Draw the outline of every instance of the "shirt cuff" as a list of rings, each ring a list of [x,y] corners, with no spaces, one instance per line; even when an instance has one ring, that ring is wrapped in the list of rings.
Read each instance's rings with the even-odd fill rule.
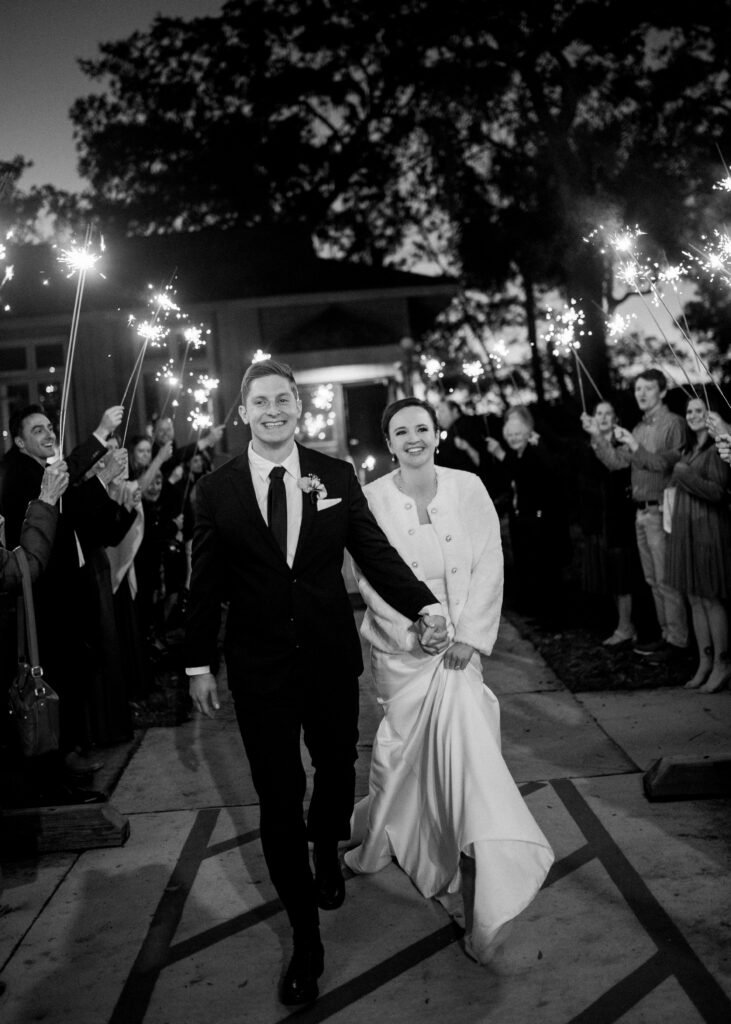
[[[192,676],[210,673],[210,666],[201,666],[199,667],[186,667],[185,672],[188,677]]]
[[[424,615],[438,615],[445,617],[441,604],[437,603],[424,606],[419,613],[420,617]]]

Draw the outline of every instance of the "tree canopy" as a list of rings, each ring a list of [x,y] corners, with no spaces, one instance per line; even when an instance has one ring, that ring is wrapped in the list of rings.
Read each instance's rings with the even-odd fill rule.
[[[101,47],[99,59],[81,62],[89,77],[106,85],[106,92],[78,100],[73,109],[81,171],[91,182],[90,200],[101,219],[133,233],[284,222],[300,224],[350,258],[376,262],[435,254],[469,283],[493,288],[518,275],[531,302],[534,288],[555,287],[582,302],[593,337],[584,356],[598,378],[604,379],[604,312],[613,292],[612,264],[583,240],[598,225],[640,224],[657,251],[674,257],[703,217],[703,198],[719,174],[718,148],[729,125],[728,66],[730,33],[726,0],[700,0],[692,6],[638,0],[620,11],[612,0],[449,0],[229,0],[219,17],[156,20],[149,30]]]

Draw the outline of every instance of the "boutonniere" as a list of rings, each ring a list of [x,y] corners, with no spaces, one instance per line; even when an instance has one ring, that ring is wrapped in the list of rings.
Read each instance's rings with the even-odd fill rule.
[[[327,497],[327,491],[324,485],[316,474],[308,474],[297,481],[298,487],[302,490],[304,494],[309,494],[311,503],[316,506],[318,501]]]

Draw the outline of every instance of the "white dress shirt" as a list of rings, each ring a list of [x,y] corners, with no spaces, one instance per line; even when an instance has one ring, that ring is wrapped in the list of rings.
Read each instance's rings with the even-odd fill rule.
[[[283,479],[285,488],[287,507],[287,564],[292,568],[301,526],[303,490],[297,485],[301,475],[298,450],[295,445],[290,455],[281,463],[275,463],[256,453],[250,443],[248,454],[251,475],[256,497],[263,519],[268,526],[267,511],[268,494],[270,484],[269,475],[272,469],[279,464],[285,471]]]

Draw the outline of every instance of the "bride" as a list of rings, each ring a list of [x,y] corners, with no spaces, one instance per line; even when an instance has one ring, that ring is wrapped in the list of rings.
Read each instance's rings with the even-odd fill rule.
[[[490,655],[497,633],[501,610],[503,567],[498,518],[486,489],[476,474],[434,466],[438,429],[434,409],[418,399],[405,398],[386,407],[381,427],[398,469],[364,488],[371,510],[396,550],[442,602],[451,640],[447,650],[431,656],[420,648],[411,623],[382,600],[355,565],[359,588],[367,606],[361,634],[370,642],[373,678],[384,714],[373,746],[368,795],[354,809],[352,835],[359,845],[345,853],[345,863],[355,873],[373,873],[396,859],[424,897],[446,896],[461,889],[460,854],[473,859],[464,863],[474,870],[474,906],[464,908],[471,925],[466,943],[472,957],[486,963],[503,940],[504,926],[524,909],[536,895],[553,861],[552,850],[525,804],[500,753],[499,703],[483,682],[479,655]]]

